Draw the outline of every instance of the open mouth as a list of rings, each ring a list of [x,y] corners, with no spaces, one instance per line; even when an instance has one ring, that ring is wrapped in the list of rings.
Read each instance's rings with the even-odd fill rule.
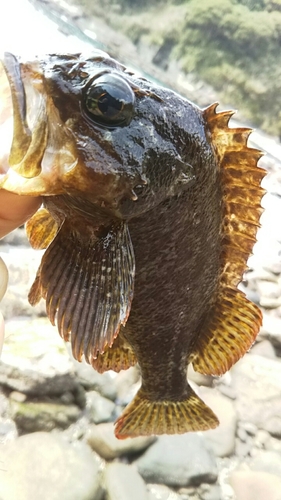
[[[78,164],[73,139],[60,120],[59,114],[45,88],[43,71],[39,60],[25,63],[20,62],[13,54],[5,53],[0,63],[0,81],[1,85],[0,106],[0,141],[3,146],[0,150],[0,187],[19,194],[34,195],[51,195],[58,194],[63,191],[62,185],[67,175]]]

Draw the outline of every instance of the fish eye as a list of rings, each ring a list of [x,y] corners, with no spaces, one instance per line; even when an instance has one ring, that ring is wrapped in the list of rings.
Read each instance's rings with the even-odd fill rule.
[[[104,74],[91,81],[90,85],[87,86],[84,97],[84,107],[89,117],[94,121],[100,124],[110,127],[123,126],[128,125],[132,117],[135,99],[134,93],[128,83],[122,78],[114,74]]]

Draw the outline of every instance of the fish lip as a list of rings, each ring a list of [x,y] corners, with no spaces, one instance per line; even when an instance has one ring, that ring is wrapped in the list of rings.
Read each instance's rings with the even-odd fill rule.
[[[26,120],[26,96],[24,86],[21,75],[20,67],[20,63],[16,56],[9,52],[4,52],[4,55],[2,59],[2,63],[6,73],[10,86],[11,94],[12,96],[13,108],[15,108],[15,101],[17,101],[18,107],[20,114],[22,122],[23,124]]]

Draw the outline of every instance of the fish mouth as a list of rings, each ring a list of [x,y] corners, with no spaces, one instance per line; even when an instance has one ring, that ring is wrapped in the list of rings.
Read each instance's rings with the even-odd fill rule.
[[[8,140],[5,140],[5,150],[0,157],[0,186],[10,191],[28,195],[49,195],[63,193],[62,182],[64,175],[70,172],[77,165],[77,157],[73,139],[61,122],[60,118],[51,98],[46,91],[43,71],[39,61],[23,63],[11,53],[5,53],[0,63],[0,82],[5,82],[4,92],[1,90],[2,111],[6,112],[9,125]],[[0,124],[5,120],[0,118]],[[11,114],[13,124],[11,128]],[[7,98],[8,90],[10,94]],[[11,110],[7,110],[10,105]]]

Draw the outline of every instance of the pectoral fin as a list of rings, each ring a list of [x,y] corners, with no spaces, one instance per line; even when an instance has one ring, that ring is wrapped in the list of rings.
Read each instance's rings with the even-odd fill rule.
[[[120,326],[125,324],[129,315],[133,294],[133,290],[135,266],[133,249],[127,225],[123,223],[113,224],[99,239],[95,238],[85,241],[81,239],[76,231],[71,231],[65,222],[60,229],[57,235],[44,254],[37,276],[29,294],[29,301],[33,305],[42,297],[46,299],[46,307],[48,316],[53,325],[56,321],[60,335],[66,340],[71,339],[73,355],[76,359],[81,360],[83,353],[87,362],[91,363],[98,355],[103,353],[107,347],[111,347],[119,332]]]
[[[27,222],[25,227],[28,239],[31,245],[34,249],[44,249],[48,247],[55,237],[58,231],[59,227],[58,225],[49,212],[44,208],[40,208]]]

